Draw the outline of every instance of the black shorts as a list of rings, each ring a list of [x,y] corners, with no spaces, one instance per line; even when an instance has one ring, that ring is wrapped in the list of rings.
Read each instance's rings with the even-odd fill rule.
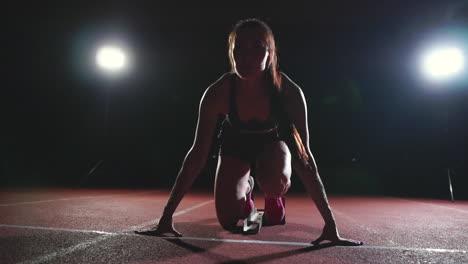
[[[222,132],[220,151],[220,156],[227,156],[234,157],[248,162],[254,166],[257,156],[263,151],[265,145],[269,143],[280,141],[282,140],[278,133],[277,129],[273,129],[272,131],[261,133],[242,133],[233,129],[229,128]]]

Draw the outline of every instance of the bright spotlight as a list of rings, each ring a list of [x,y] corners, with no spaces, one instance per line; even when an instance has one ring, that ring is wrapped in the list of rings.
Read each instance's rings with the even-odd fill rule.
[[[463,52],[459,49],[455,47],[447,47],[443,48],[440,48],[429,51],[423,58],[422,63],[422,68],[425,74],[432,79],[444,79],[453,76],[462,71],[464,64],[464,57]]]
[[[118,47],[112,46],[104,46],[99,48],[96,54],[96,62],[99,67],[103,69],[108,71],[115,72],[121,70],[125,67],[126,63],[126,56],[122,49]]]

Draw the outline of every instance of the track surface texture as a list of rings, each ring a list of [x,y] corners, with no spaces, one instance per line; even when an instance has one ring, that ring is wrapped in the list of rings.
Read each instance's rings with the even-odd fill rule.
[[[287,194],[287,225],[263,227],[260,233],[255,235],[236,234],[223,230],[219,225],[216,218],[212,193],[197,191],[188,192],[174,215],[175,227],[184,235],[181,239],[136,235],[132,230],[152,227],[157,223],[169,195],[169,190],[150,190],[33,188],[29,189],[1,189],[0,194],[0,263],[276,263],[468,263],[468,202],[389,197],[330,196],[329,199],[342,237],[364,241],[364,245],[357,247],[332,246],[326,243],[316,247],[308,244],[320,235],[324,223],[311,199],[304,194]],[[261,194],[257,192],[256,207],[263,208]]]

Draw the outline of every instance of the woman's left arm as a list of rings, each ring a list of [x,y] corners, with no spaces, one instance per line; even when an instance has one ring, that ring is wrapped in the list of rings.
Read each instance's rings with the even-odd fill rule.
[[[324,186],[319,175],[316,163],[309,147],[309,137],[307,115],[307,106],[304,94],[299,86],[292,81],[284,74],[282,74],[283,83],[285,108],[289,118],[296,128],[309,158],[309,162],[310,166],[305,166],[302,161],[296,158],[292,160],[293,169],[300,178],[309,194],[315,203],[319,211],[325,222],[325,224],[322,235],[316,240],[311,243],[318,244],[325,239],[343,245],[361,245],[362,242],[352,240],[344,239],[339,236],[335,219],[327,198]]]

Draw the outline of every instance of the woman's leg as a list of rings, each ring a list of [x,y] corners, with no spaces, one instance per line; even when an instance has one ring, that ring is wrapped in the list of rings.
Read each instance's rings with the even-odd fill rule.
[[[291,166],[291,155],[289,149],[284,141],[275,141],[277,142],[268,143],[259,155],[257,159],[255,177],[260,188],[264,193],[267,198],[276,198],[284,196],[292,184],[290,180],[292,171]]]
[[[250,174],[250,162],[229,156],[225,155],[223,156],[219,156],[216,173],[215,186],[215,204],[218,221],[225,230],[232,230],[235,228],[238,221],[243,216],[243,212],[247,197],[246,194],[250,189],[248,182]]]
[[[285,209],[282,197],[286,194],[291,185],[290,176],[291,178],[291,155],[289,149],[284,141],[277,141],[272,143],[268,143],[257,159],[256,170],[256,175],[257,181],[265,196],[265,219],[267,224],[275,225],[276,224],[283,224],[285,219]]]

